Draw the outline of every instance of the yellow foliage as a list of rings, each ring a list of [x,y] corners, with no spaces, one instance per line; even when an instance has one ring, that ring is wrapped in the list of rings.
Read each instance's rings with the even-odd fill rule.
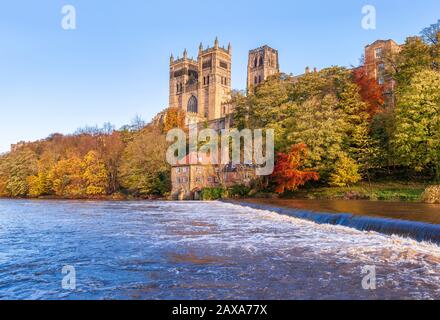
[[[337,162],[335,168],[334,172],[330,175],[330,185],[332,186],[343,187],[348,186],[357,182],[361,181],[361,176],[358,172],[359,168],[356,162],[343,153],[341,153]]]

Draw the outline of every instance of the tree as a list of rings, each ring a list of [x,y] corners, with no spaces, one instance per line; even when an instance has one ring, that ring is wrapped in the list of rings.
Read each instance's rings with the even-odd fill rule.
[[[0,164],[0,179],[3,181],[0,185],[0,191],[2,195],[12,197],[23,197],[27,196],[29,189],[28,177],[37,173],[37,156],[29,147],[24,147],[5,156]]]
[[[430,26],[423,29],[420,34],[425,42],[431,44],[437,45],[439,43],[440,23],[440,19],[434,24],[430,25]]]
[[[185,122],[185,116],[186,116],[184,111],[178,108],[168,108],[166,111],[163,126],[163,131],[166,133],[170,130],[178,128],[182,129],[186,129]]]
[[[162,134],[160,129],[154,126],[147,126],[129,143],[124,153],[123,159],[120,169],[121,185],[135,195],[145,196],[152,195],[159,195],[170,191],[170,175],[171,167],[166,161],[166,153],[168,146],[165,135]]]
[[[353,138],[353,145],[350,150],[351,151],[351,155],[356,161],[359,166],[359,170],[370,182],[370,170],[379,167],[379,152],[380,154],[379,142],[372,137],[369,126],[365,124],[356,127],[354,131]]]
[[[299,168],[303,165],[303,159],[307,157],[307,146],[303,144],[292,145],[290,152],[286,154],[284,153],[278,153],[277,160],[272,177],[276,185],[276,192],[280,194],[284,193],[286,191],[294,191],[298,189],[298,187],[303,185],[309,181],[313,180],[317,181],[320,175],[316,172],[310,171],[304,171]]]
[[[363,66],[353,70],[353,78],[354,82],[358,85],[359,89],[359,93],[363,101],[367,103],[368,107],[367,111],[370,120],[379,112],[384,103],[384,97],[383,86],[379,85],[377,81],[373,78],[367,76],[366,72],[366,68]]]
[[[416,37],[411,37],[406,39],[406,41],[399,52],[387,58],[388,62],[387,65],[391,66],[387,71],[393,79],[397,80],[398,87],[398,91],[402,89],[410,83],[414,75],[424,70],[432,69],[434,62],[431,47],[420,38]]]
[[[398,96],[398,103],[396,109],[396,128],[394,138],[394,145],[396,152],[400,158],[401,164],[408,166],[417,171],[421,171],[429,167],[433,168],[437,180],[440,180],[440,72],[430,70],[426,70],[418,73],[414,76],[409,86],[405,87]]]
[[[346,139],[347,123],[344,117],[343,111],[337,108],[337,100],[333,95],[329,95],[320,100],[317,98],[312,98],[303,103],[298,109],[297,114],[289,119],[290,123],[286,124],[288,129],[285,139],[290,145],[301,144],[307,145],[308,151],[308,156],[304,161],[304,165],[309,168],[316,168],[325,179],[327,174],[331,169],[339,154],[344,147],[344,140]]]
[[[235,106],[234,115],[235,122],[240,129],[246,128],[251,129],[271,128],[275,126],[287,116],[286,112],[290,108],[289,99],[290,93],[292,86],[291,82],[282,74],[272,76],[255,88],[246,96],[239,92],[235,92],[232,98],[232,102]]]
[[[72,158],[61,160],[53,167],[48,176],[52,184],[53,191],[57,196],[66,197],[79,197],[85,195],[85,185],[83,179],[83,163],[81,159],[77,157],[72,157]]]
[[[82,178],[85,184],[85,194],[93,196],[96,195],[105,195],[108,187],[108,181],[109,179],[108,172],[103,161],[98,158],[98,154],[94,151],[90,151],[85,157],[83,163],[83,173]]]
[[[355,161],[349,157],[344,153],[340,153],[338,161],[336,162],[334,171],[330,177],[330,186],[343,187],[348,186],[361,180],[361,177],[358,171],[359,168]]]

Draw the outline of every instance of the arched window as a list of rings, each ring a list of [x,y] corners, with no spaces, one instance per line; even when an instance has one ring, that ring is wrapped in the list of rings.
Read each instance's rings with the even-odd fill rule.
[[[195,96],[191,96],[188,102],[187,109],[188,112],[193,113],[198,113],[198,102],[196,97]]]
[[[258,84],[258,78],[256,75],[254,79],[254,84]]]
[[[261,80],[261,76],[260,74],[258,82],[261,83],[262,81]]]
[[[258,65],[258,57],[255,57],[254,63],[254,67],[257,67]]]
[[[263,58],[261,55],[259,61],[259,66],[263,66],[264,62],[263,64]]]

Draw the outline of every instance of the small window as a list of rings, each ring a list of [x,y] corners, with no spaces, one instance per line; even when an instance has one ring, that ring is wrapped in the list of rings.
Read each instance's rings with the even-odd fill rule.
[[[180,173],[180,168],[176,168],[176,173]]]
[[[375,51],[375,58],[377,59],[381,59],[383,56],[382,57],[383,51],[381,47],[380,48],[376,48]]]

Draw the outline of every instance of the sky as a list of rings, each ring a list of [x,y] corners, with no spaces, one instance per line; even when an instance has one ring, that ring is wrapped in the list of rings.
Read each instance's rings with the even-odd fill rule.
[[[137,114],[147,121],[168,106],[169,55],[180,56],[186,47],[190,56],[196,57],[199,43],[212,46],[217,35],[221,45],[233,44],[232,85],[234,89],[245,89],[248,51],[265,44],[279,50],[281,70],[286,73],[302,74],[306,66],[322,68],[334,65],[348,66],[357,65],[366,45],[378,39],[393,39],[401,44],[407,36],[419,34],[420,30],[440,19],[440,0],[404,0],[288,0],[254,1],[242,0],[201,1],[89,0],[16,0],[12,1],[0,0],[0,152],[9,151],[10,144],[20,141],[31,141],[44,138],[55,132],[67,134],[87,125],[100,125],[111,121],[117,128],[129,123]],[[362,7],[373,4],[377,13],[376,30],[362,29]],[[60,24],[63,18],[62,9],[64,5],[72,5],[76,10],[76,30],[64,30]]]

